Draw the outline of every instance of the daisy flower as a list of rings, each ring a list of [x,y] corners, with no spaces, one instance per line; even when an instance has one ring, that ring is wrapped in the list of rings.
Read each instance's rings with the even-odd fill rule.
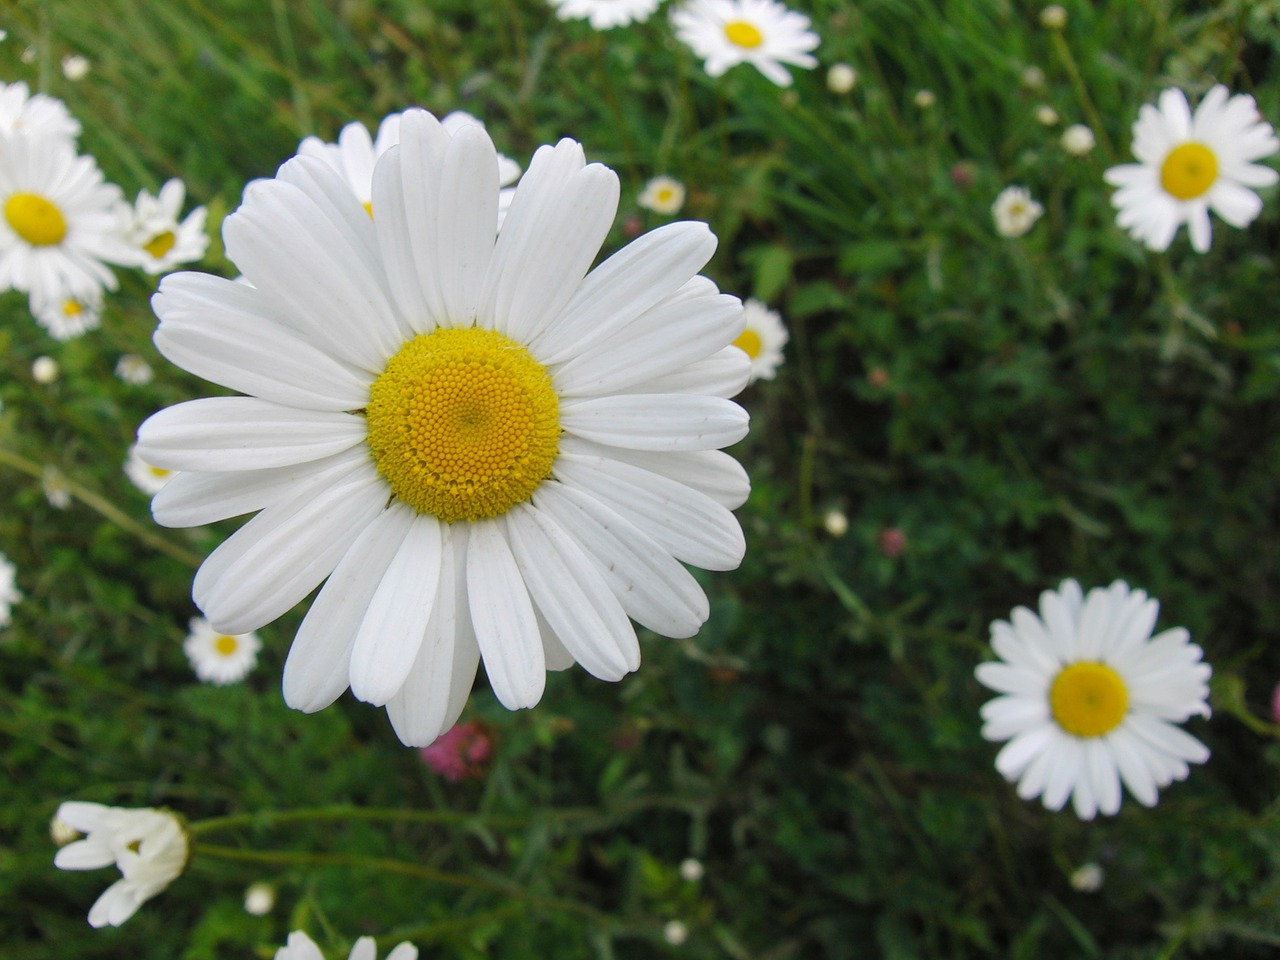
[[[137,445],[133,444],[129,448],[123,470],[130,481],[141,491],[150,496],[157,494],[175,475],[174,471],[156,467],[146,462],[138,452]]]
[[[128,384],[138,386],[144,386],[152,382],[154,373],[150,365],[140,356],[133,354],[123,354],[119,359],[115,367],[115,375],[122,381]]]
[[[286,703],[309,712],[324,708],[349,686],[358,699],[383,706],[404,743],[424,747],[457,721],[482,658],[497,699],[509,709],[534,706],[542,696],[546,671],[579,663],[596,677],[615,681],[639,666],[640,650],[629,617],[665,636],[691,637],[710,613],[705,594],[680,561],[710,569],[733,569],[745,552],[742,532],[731,512],[749,493],[745,471],[721,449],[747,434],[747,413],[728,399],[745,385],[750,365],[731,344],[742,328],[742,305],[697,274],[717,245],[704,223],[681,222],[656,229],[589,271],[617,213],[619,179],[570,140],[539,148],[498,233],[498,158],[483,127],[469,123],[451,135],[426,111],[403,116],[399,144],[380,157],[373,176],[373,219],[327,163],[302,155],[251,188],[223,228],[227,254],[252,285],[187,272],[166,277],[153,303],[160,320],[154,341],[165,356],[191,372],[250,396],[199,399],[160,411],[139,429],[139,450],[146,461],[182,472],[152,502],[158,523],[185,527],[261,510],[207,559],[194,580],[194,600],[221,633],[247,633],[285,613],[327,578],[294,639],[282,678]]]
[[[784,360],[783,349],[790,337],[782,322],[780,315],[752,297],[744,303],[744,314],[745,328],[732,344],[747,355],[751,363],[750,383],[761,379],[773,379],[778,368]]]
[[[0,134],[7,135],[15,133],[63,141],[72,144],[81,132],[81,125],[69,112],[61,100],[42,93],[31,94],[25,82],[7,83],[0,82]]]
[[[55,856],[54,866],[69,870],[88,870],[116,864],[123,876],[106,890],[91,907],[87,920],[92,927],[119,926],[135,913],[141,904],[164,890],[184,870],[188,857],[188,837],[176,815],[163,810],[117,808],[95,803],[71,801],[60,805],[56,817],[83,834],[84,838],[62,847]]]
[[[198,679],[219,686],[240,682],[254,668],[262,644],[256,634],[228,635],[215,630],[206,618],[196,617],[189,620],[189,632],[184,642],[183,649]]]
[[[62,290],[51,293],[43,288],[33,292],[29,299],[29,307],[37,322],[56,340],[65,342],[100,326],[104,292],[99,284],[86,284],[80,291]]]
[[[637,204],[643,208],[665,215],[671,215],[677,213],[683,205],[686,195],[686,190],[682,183],[669,176],[658,176],[649,180],[637,198]]]
[[[167,272],[177,265],[200,260],[204,255],[210,239],[205,231],[206,207],[196,207],[184,220],[179,220],[185,197],[185,184],[175,177],[166,182],[155,198],[146,190],[139,191],[126,232],[126,239],[133,249],[139,266],[148,274],[155,275]]]
[[[316,943],[303,931],[295,931],[290,934],[284,947],[278,948],[273,960],[326,960]],[[371,937],[365,936],[358,939],[351,949],[348,960],[376,960],[376,941]],[[418,954],[417,948],[408,942],[402,942],[389,953],[384,960],[417,960]]]
[[[91,62],[84,56],[77,54],[67,54],[61,60],[62,71],[67,80],[78,81],[87,76],[91,69]]]
[[[387,115],[380,123],[376,135],[373,139],[364,125],[358,122],[349,123],[341,130],[337,144],[327,143],[314,136],[304,138],[299,147],[299,155],[319,157],[327,163],[344,178],[369,215],[373,217],[373,172],[377,159],[399,142],[402,113]],[[506,156],[498,155],[500,185],[498,223],[500,228],[514,194],[514,185],[521,175],[521,166]],[[465,125],[484,126],[479,119],[463,111],[453,111],[440,121],[445,131],[452,135]]]
[[[0,135],[0,290],[11,288],[53,300],[67,290],[80,291],[99,286],[115,290],[117,279],[105,263],[130,263],[131,255],[121,236],[123,201],[118,186],[106,183],[92,156],[78,156],[66,141],[27,135]]]
[[[776,85],[791,86],[792,78],[784,63],[811,70],[818,65],[811,53],[820,43],[819,37],[811,31],[809,18],[773,0],[690,0],[673,12],[671,18],[678,38],[704,60],[704,68],[710,77],[720,77],[732,66],[749,62]]]
[[[1261,212],[1262,200],[1250,189],[1274,185],[1280,177],[1275,170],[1252,162],[1276,153],[1280,147],[1272,126],[1261,118],[1252,95],[1229,96],[1226,86],[1216,85],[1205,96],[1193,114],[1183,91],[1169,88],[1160,94],[1158,106],[1144,105],[1133,127],[1133,153],[1141,163],[1112,167],[1103,174],[1107,182],[1119,188],[1111,198],[1118,211],[1116,223],[1152,250],[1166,251],[1182,222],[1187,224],[1193,250],[1204,254],[1211,245],[1210,209],[1232,226],[1243,229]]]
[[[1209,716],[1207,680],[1212,672],[1184,628],[1173,628],[1151,637],[1160,605],[1121,581],[1083,594],[1076,580],[1065,580],[1058,590],[1041,593],[1039,616],[1020,606],[1013,611],[1011,621],[995,621],[991,628],[991,643],[1001,661],[982,664],[975,669],[978,681],[1001,694],[982,707],[983,736],[990,741],[1008,741],[996,757],[996,766],[1024,800],[1040,796],[1046,809],[1059,810],[1070,796],[1080,819],[1116,814],[1121,804],[1121,781],[1144,807],[1156,804],[1158,789],[1188,776],[1188,763],[1203,763],[1210,756],[1205,746],[1175,725],[1194,715]]]
[[[1003,189],[991,206],[991,211],[997,232],[1003,237],[1013,238],[1025,235],[1043,214],[1043,206],[1032,198],[1029,189],[1019,186],[1010,186]]]
[[[16,583],[16,567],[7,558],[4,554],[0,554],[0,627],[5,627],[11,622],[11,607],[22,599],[22,594],[18,589]]]
[[[562,20],[577,19],[588,19],[592,28],[602,30],[645,21],[659,7],[660,0],[547,0],[556,10],[557,17]]]

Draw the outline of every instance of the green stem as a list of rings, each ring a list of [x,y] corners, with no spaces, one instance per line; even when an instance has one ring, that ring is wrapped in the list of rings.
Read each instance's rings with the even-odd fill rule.
[[[69,494],[111,522],[153,548],[192,567],[199,567],[204,558],[167,540],[125,513],[99,494],[64,476],[65,487]],[[44,466],[0,446],[0,465],[5,465],[39,480],[43,478]]]
[[[1061,30],[1052,30],[1052,42],[1055,50],[1070,78],[1078,100],[1095,133],[1109,164],[1113,164],[1117,162],[1115,149],[1109,138],[1101,116],[1091,98],[1074,58]]]
[[[525,826],[534,821],[531,817],[481,814],[447,810],[408,810],[392,808],[368,808],[346,805],[329,806],[290,810],[270,810],[205,819],[188,825],[188,831],[193,837],[230,829],[301,822],[334,821],[394,821],[410,823],[460,825],[470,823],[481,823],[496,828]],[[583,808],[569,808],[537,818],[542,822],[568,822],[576,820],[587,820],[601,815],[599,811]]]

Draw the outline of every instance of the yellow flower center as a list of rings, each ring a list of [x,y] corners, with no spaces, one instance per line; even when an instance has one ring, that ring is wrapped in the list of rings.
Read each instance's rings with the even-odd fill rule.
[[[727,23],[724,28],[725,35],[730,42],[740,47],[751,49],[757,48],[763,44],[764,38],[760,30],[752,24],[745,21],[738,20]]]
[[[176,242],[176,235],[171,231],[164,231],[143,245],[143,249],[154,259],[161,259],[172,250]]]
[[[229,656],[236,652],[239,646],[238,641],[235,637],[224,635],[219,635],[216,640],[214,646],[217,653],[222,656]]]
[[[78,316],[85,311],[81,303],[73,299],[67,299],[62,306],[62,311],[66,317],[70,318]]]
[[[1127,713],[1129,698],[1127,687],[1118,673],[1107,665],[1096,662],[1078,662],[1070,665],[1061,670],[1052,683],[1049,697],[1053,717],[1064,730],[1078,737],[1096,737],[1104,735],[1120,725]]]
[[[1179,145],[1169,152],[1161,166],[1160,179],[1162,188],[1169,194],[1180,200],[1189,200],[1201,196],[1211,188],[1218,176],[1218,163],[1215,155],[1210,148],[1198,142],[1188,142]]]
[[[15,233],[31,246],[49,246],[59,244],[67,234],[67,224],[60,210],[55,204],[43,197],[32,193],[20,192],[12,195],[6,200],[3,210],[6,220]]]
[[[380,474],[388,481],[395,497],[448,523],[499,516],[528,498],[549,475],[557,453],[560,432],[558,399],[547,371],[522,345],[496,331],[473,329],[440,329],[406,342],[371,386],[367,415],[369,446]]]
[[[760,336],[755,330],[749,328],[744,330],[732,345],[742,350],[753,360],[758,358],[762,350],[762,342]]]

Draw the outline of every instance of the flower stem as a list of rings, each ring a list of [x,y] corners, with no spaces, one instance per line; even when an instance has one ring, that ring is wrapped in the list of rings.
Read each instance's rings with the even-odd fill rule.
[[[337,805],[293,810],[270,810],[205,819],[188,825],[189,832],[195,837],[230,829],[301,822],[336,821],[394,821],[410,823],[459,825],[479,822],[492,827],[521,827],[533,822],[530,817],[490,815],[448,810],[408,810],[392,808],[367,808],[345,805]],[[557,811],[539,818],[543,821],[563,821],[584,820],[601,816],[599,811],[583,808]]]

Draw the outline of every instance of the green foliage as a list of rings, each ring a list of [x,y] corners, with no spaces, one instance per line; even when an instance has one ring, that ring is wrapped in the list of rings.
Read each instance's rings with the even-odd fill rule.
[[[1001,0],[809,0],[823,66],[782,91],[744,65],[713,81],[661,16],[607,34],[557,20],[542,0],[295,0],[15,0],[0,49],[0,75],[62,96],[85,127],[81,144],[129,194],[180,175],[215,230],[250,178],[270,175],[310,133],[332,140],[341,126],[416,104],[480,116],[501,150],[526,164],[533,148],[568,134],[621,175],[624,201],[608,250],[665,219],[634,204],[645,179],[666,172],[689,186],[685,216],[708,221],[721,242],[709,271],[724,290],[768,301],[790,326],[786,366],[739,398],[753,415],[753,434],[734,450],[754,482],[740,515],[750,547],[740,571],[702,576],[713,616],[694,640],[647,639],[644,668],[618,685],[556,674],[536,711],[508,714],[480,682],[467,713],[493,730],[496,757],[484,780],[445,784],[395,739],[382,712],[349,700],[309,717],[284,708],[277,684],[297,613],[268,628],[259,669],[239,687],[199,686],[182,656],[192,566],[233,528],[161,531],[119,468],[138,423],[156,409],[209,391],[154,352],[149,279],[125,276],[96,333],[58,345],[30,321],[21,295],[3,294],[0,548],[16,565],[24,598],[0,638],[0,762],[8,793],[0,814],[0,935],[7,959],[270,957],[292,929],[305,928],[333,955],[365,932],[447,958],[787,958],[1271,957],[1280,941],[1280,729],[1267,721],[1280,634],[1280,328],[1276,189],[1246,232],[1217,223],[1211,253],[1150,254],[1116,228],[1101,171],[1125,159],[1137,108],[1172,83],[1199,94],[1215,81],[1255,94],[1265,117],[1280,122],[1276,2],[1071,2],[1061,34],[1038,26],[1038,6]],[[1215,668],[1214,718],[1188,724],[1214,757],[1147,811],[1129,797],[1118,816],[1085,824],[1019,800],[991,766],[996,749],[978,734],[987,623],[1071,575],[1090,587],[1122,578],[1162,600],[1161,625],[1186,625]],[[208,835],[184,876],[119,930],[90,931],[83,918],[111,871],[55,872],[46,826],[58,803],[69,798],[176,809],[191,821],[243,817]],[[1002,240],[991,226],[990,203],[1005,184],[1026,184],[1047,212],[1027,237]],[[1094,128],[1098,149],[1073,158],[1034,116],[1040,104]],[[15,461],[57,468],[75,484],[76,503],[58,511]],[[279,890],[274,914],[251,918],[239,906],[246,884],[261,878]],[[123,385],[111,372],[122,353],[140,354],[159,374],[149,386]],[[852,93],[827,92],[822,70],[843,60],[859,71]],[[1099,893],[1074,890],[1069,877],[1087,861],[1107,872]],[[70,51],[93,62],[87,79],[66,81],[56,65]],[[30,364],[46,353],[60,362],[60,380],[37,386]],[[707,865],[703,881],[682,880],[677,865],[691,855]],[[822,516],[834,508],[848,516],[847,534],[825,533]],[[235,275],[215,239],[203,269]],[[678,951],[662,937],[670,919],[691,929]],[[309,807],[345,811],[331,820],[287,816]]]

